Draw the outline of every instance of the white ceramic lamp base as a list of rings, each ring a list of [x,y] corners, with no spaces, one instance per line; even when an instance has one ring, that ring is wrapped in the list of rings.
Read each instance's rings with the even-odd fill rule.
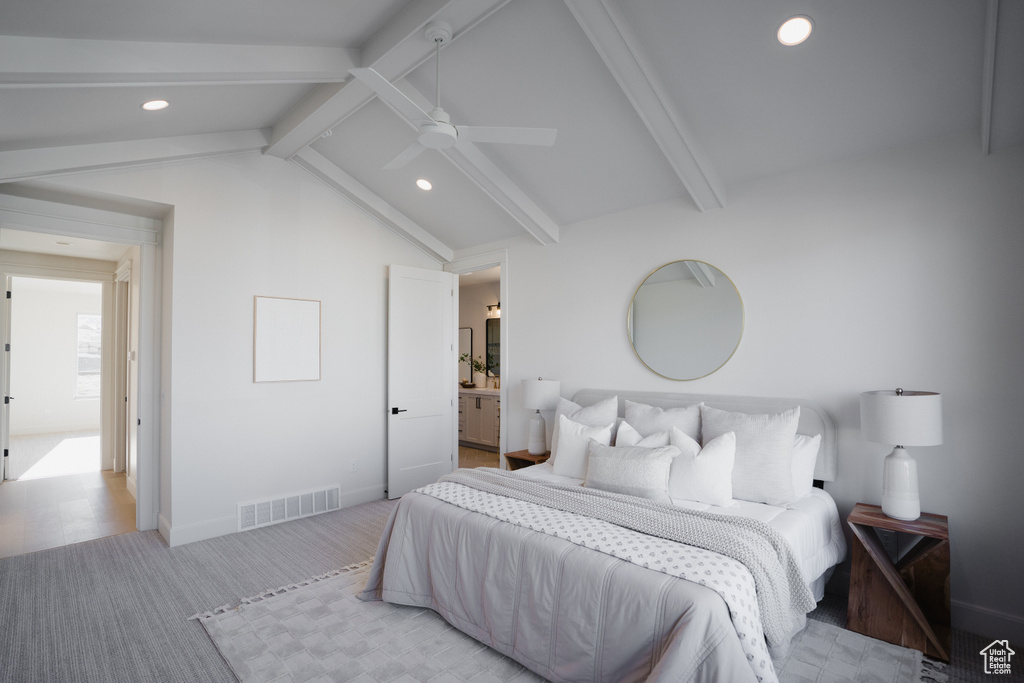
[[[528,453],[532,455],[543,455],[546,451],[546,424],[538,409],[531,418],[530,423],[530,431],[528,445]]]
[[[897,446],[890,455],[886,456],[883,463],[883,479],[882,512],[892,518],[909,521],[918,519],[921,513],[918,489],[917,468],[916,462],[903,447]]]

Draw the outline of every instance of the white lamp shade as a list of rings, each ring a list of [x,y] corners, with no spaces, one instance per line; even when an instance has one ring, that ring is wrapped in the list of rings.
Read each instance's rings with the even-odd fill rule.
[[[942,444],[942,423],[941,394],[932,392],[904,391],[900,394],[893,390],[863,392],[860,396],[861,430],[866,440],[881,444],[907,446],[927,446]]]
[[[522,380],[523,406],[529,410],[551,410],[556,409],[560,392],[560,381],[546,380],[539,378],[535,380]]]

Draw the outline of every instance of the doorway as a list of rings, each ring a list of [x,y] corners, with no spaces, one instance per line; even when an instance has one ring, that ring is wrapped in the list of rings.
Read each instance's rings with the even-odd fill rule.
[[[10,300],[11,342],[8,429],[9,440],[6,478],[21,481],[101,471],[100,429],[101,425],[102,285],[97,282],[20,277],[11,277],[9,291],[13,294]]]
[[[104,421],[108,419],[114,395],[123,392],[110,372],[115,328],[122,319],[111,315],[113,282],[11,275],[4,277],[8,291],[5,321],[5,462],[3,470],[6,480],[0,488],[0,558],[136,530],[136,504],[122,466],[118,471],[110,465],[117,460]]]
[[[462,273],[459,277],[459,329],[460,333],[459,396],[459,468],[500,467],[501,425],[501,265]]]

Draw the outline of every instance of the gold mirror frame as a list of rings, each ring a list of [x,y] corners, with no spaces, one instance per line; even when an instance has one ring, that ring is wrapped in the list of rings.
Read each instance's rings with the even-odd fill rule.
[[[651,371],[665,378],[677,381],[691,381],[711,375],[725,365],[733,356],[741,341],[745,324],[744,306],[738,290],[732,280],[719,269],[705,262],[696,260],[677,260],[663,265],[651,272],[636,289],[627,311],[627,336],[638,359]],[[653,336],[662,336],[650,344],[637,344],[635,332],[635,307],[647,306],[655,310],[653,303],[637,300],[645,286],[667,285],[677,283],[674,291],[667,289],[661,293],[665,303],[682,306],[658,316],[641,314],[652,320],[656,327],[647,326]],[[698,368],[683,373],[676,352],[686,353],[687,344],[676,342],[690,340],[690,348],[711,345],[716,347],[702,352],[705,358]],[[701,326],[701,336],[687,332],[691,326]],[[714,298],[701,295],[720,286]],[[714,338],[708,339],[702,330],[712,330]],[[700,311],[700,303],[705,304]]]

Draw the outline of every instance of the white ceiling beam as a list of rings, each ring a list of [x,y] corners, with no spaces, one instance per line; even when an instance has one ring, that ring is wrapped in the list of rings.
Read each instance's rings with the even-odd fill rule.
[[[559,226],[473,144],[464,142],[454,147],[440,151],[447,157],[470,179],[474,182],[532,236],[545,246],[559,242]]]
[[[559,225],[538,206],[473,143],[463,142],[451,148],[436,150],[446,157],[487,195],[502,208],[528,233],[544,245],[559,243]],[[392,84],[424,111],[430,111],[434,105],[407,80],[399,79]],[[417,128],[402,117],[413,130]]]
[[[319,83],[344,81],[348,76],[348,70],[356,65],[357,51],[343,48],[237,45],[61,39],[13,36],[0,36],[0,87],[127,86],[162,84],[228,84]]]
[[[259,130],[248,130],[223,133],[217,133],[117,142],[88,144],[72,146],[5,151],[0,151],[0,182],[11,182],[108,169],[139,166],[170,161],[211,157],[262,150],[267,143],[269,131]]]
[[[423,28],[433,19],[441,18],[452,27],[454,40],[505,4],[509,0],[418,0],[409,4],[361,49],[359,66],[373,68],[389,80],[401,78],[432,56],[434,47],[422,35]],[[324,83],[274,125],[270,143],[265,153],[284,159],[288,159],[314,142],[324,133],[337,125],[372,99],[374,95],[370,89],[354,78],[344,83]]]
[[[301,150],[289,160],[308,172],[332,189],[338,192],[384,226],[410,242],[440,263],[450,263],[454,257],[454,251],[432,235],[407,216],[342,170],[322,155],[314,150],[308,148]]]
[[[724,190],[716,170],[700,149],[696,139],[672,103],[640,45],[629,29],[617,4],[612,0],[563,0],[646,126],[700,211],[723,207],[725,203]]]
[[[986,11],[986,22],[983,61],[982,88],[981,131],[981,141],[983,154],[988,155],[991,147],[993,108],[993,102],[995,87],[995,77],[998,25],[998,18],[999,0],[988,0]]]

